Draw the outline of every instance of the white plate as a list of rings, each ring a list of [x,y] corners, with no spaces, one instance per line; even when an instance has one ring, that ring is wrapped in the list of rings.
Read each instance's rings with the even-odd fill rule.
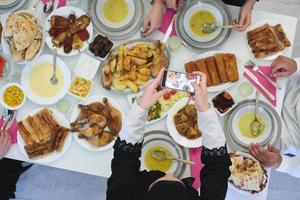
[[[173,118],[177,112],[181,109],[187,104],[188,100],[188,98],[183,98],[174,105],[169,111],[167,118],[167,127],[171,137],[179,144],[184,147],[191,148],[196,148],[201,146],[202,144],[202,136],[198,138],[194,139],[189,139],[181,135],[180,135],[175,126],[175,124]]]
[[[76,17],[78,18],[83,15],[86,15],[86,12],[81,9],[75,7],[67,6],[63,6],[65,7],[61,7],[53,11],[47,18],[45,22],[45,30],[48,31],[51,27],[51,23],[50,22],[51,16],[56,15],[66,17],[72,12],[75,12]],[[87,32],[88,31],[90,36],[87,43],[87,41],[86,40],[83,44],[83,46],[80,50],[80,52],[77,50],[73,50],[68,54],[64,53],[63,47],[59,48],[57,48],[57,51],[58,55],[65,56],[72,56],[77,55],[81,52],[88,48],[88,44],[91,43],[91,42],[93,38],[93,28],[92,21],[90,21],[90,23],[87,28]],[[52,50],[54,49],[54,46],[52,42],[52,38],[47,31],[46,35],[46,42],[49,48]]]
[[[272,55],[261,58],[255,58],[255,57],[252,52],[252,50],[248,43],[247,36],[247,34],[246,33],[245,41],[248,48],[251,54],[251,55],[254,59],[267,60],[275,60],[278,56],[282,55],[286,55],[285,54],[290,47],[286,47],[283,50],[276,53]],[[254,29],[267,23],[271,25],[272,26],[274,26],[280,23],[280,22],[270,19],[263,19],[252,25],[246,30],[249,31],[250,31]],[[285,28],[284,24],[281,24],[285,32],[289,29]]]
[[[22,153],[27,157],[30,162],[44,164],[56,161],[57,160],[63,156],[67,151],[71,144],[72,138],[71,133],[68,133],[68,135],[65,140],[63,148],[61,152],[53,152],[45,156],[36,158],[34,159],[29,159],[29,158],[24,147],[25,143],[21,135],[18,130],[17,135],[17,137],[18,145]],[[69,122],[63,114],[52,108],[48,108],[53,112],[53,116],[60,125],[66,127],[66,128],[70,128]],[[26,117],[34,115],[44,108],[39,108],[37,109],[32,111],[28,113],[21,113],[19,112],[17,116],[17,121],[20,121],[25,119]]]
[[[37,59],[32,62],[27,64],[24,69],[22,73],[21,80],[21,84],[23,87],[25,91],[25,93],[30,100],[38,104],[43,105],[48,105],[56,103],[56,102],[64,97],[68,90],[70,86],[71,82],[71,77],[69,69],[65,62],[63,62],[58,56],[57,59],[57,68],[59,68],[62,72],[64,76],[64,83],[63,87],[59,93],[55,96],[47,98],[45,97],[41,97],[35,94],[32,90],[29,84],[29,77],[32,70],[37,64],[47,62],[53,63],[53,56],[51,55],[42,55]]]
[[[222,30],[223,29],[217,29],[216,31],[209,35],[205,37],[201,37],[197,35],[191,30],[190,25],[190,20],[193,14],[194,14],[199,11],[208,11],[212,13],[215,17],[217,22],[216,24],[217,26],[221,26],[224,24],[222,15],[218,8],[217,8],[210,4],[206,3],[198,2],[200,3],[193,5],[195,6],[190,7],[190,9],[186,11],[186,13],[183,19],[184,27],[185,30],[190,37],[196,41],[201,42],[206,42],[210,41],[214,39],[219,35]]]
[[[230,181],[228,181],[228,183],[229,187],[230,187],[239,193],[245,195],[249,195],[253,196],[257,195],[257,194],[262,192],[267,187],[264,187],[262,191],[256,193],[252,193],[249,191],[240,189]],[[249,158],[254,160],[258,162],[254,157],[249,154],[242,152],[237,151],[237,152],[233,153],[236,155],[240,155],[244,157],[245,158]],[[262,167],[265,172],[265,174],[263,182],[267,184],[268,180],[268,177],[266,169],[262,166]]]
[[[108,0],[103,0],[105,1],[99,1],[99,3],[97,4],[99,12],[96,13],[97,16],[101,23],[102,23],[108,27],[113,28],[111,29],[117,28],[121,28],[129,23],[130,23],[134,16],[135,10],[135,6],[133,1],[131,0],[125,0],[125,2],[128,6],[128,14],[126,18],[120,22],[118,23],[114,23],[110,21],[105,17],[103,8],[105,4]]]
[[[0,14],[2,14],[9,13],[18,9],[26,3],[26,0],[19,0],[15,1],[15,2],[11,4],[6,6],[2,5],[0,8]]]
[[[244,71],[244,67],[242,59],[237,56],[236,53],[232,53],[235,55],[237,64],[238,72],[239,76],[239,80],[235,82],[229,82],[221,84],[215,86],[211,86],[207,87],[207,91],[210,92],[219,92],[223,90],[227,89],[234,86],[239,83],[243,76]],[[212,56],[216,55],[214,54],[225,53],[230,53],[230,52],[219,50],[221,51],[211,51],[200,54],[193,59],[192,61],[196,61],[202,58],[206,58]]]
[[[89,97],[85,100],[79,103],[79,104],[86,105],[90,104],[94,102],[103,102],[103,98],[105,97],[107,98],[109,103],[118,110],[122,113],[122,124],[126,116],[125,115],[123,109],[114,99],[105,96],[99,95],[95,95],[97,96],[91,96]],[[75,140],[84,148],[91,151],[103,151],[112,148],[115,142],[115,140],[114,140],[105,146],[101,147],[96,147],[87,142],[85,139],[82,139],[78,138],[78,133],[73,133],[74,135]],[[76,106],[73,111],[70,118],[71,123],[75,121],[80,112],[80,109]]]
[[[37,53],[32,60],[29,61],[25,60],[20,62],[16,61],[13,61],[9,43],[8,42],[6,38],[4,37],[6,30],[6,21],[8,17],[8,16],[12,13],[1,16],[1,22],[3,29],[1,37],[1,43],[3,51],[12,61],[18,64],[25,64],[30,63],[37,59],[43,51],[45,44],[46,33],[43,27],[44,27],[43,23],[35,14],[35,13],[28,10],[21,10],[13,13],[17,14],[20,13],[25,13],[35,16],[35,20],[36,20],[39,26],[39,29],[42,31],[43,35],[42,43],[40,49]]]
[[[21,0],[0,0],[0,7],[7,8],[8,6],[8,8],[15,5],[16,4]]]

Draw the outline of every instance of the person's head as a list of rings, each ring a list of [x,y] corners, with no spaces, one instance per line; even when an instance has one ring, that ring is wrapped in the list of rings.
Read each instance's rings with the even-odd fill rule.
[[[169,173],[166,174],[166,175],[158,179],[149,186],[147,200],[163,200],[167,199],[178,200],[188,200],[189,196],[185,186],[183,182],[182,182],[173,175]]]

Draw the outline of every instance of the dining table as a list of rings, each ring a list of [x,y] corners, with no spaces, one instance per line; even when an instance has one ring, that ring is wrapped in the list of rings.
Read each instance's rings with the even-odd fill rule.
[[[61,158],[52,162],[42,164],[47,166],[82,173],[108,178],[111,174],[111,161],[113,157],[113,148],[104,151],[96,152],[90,151],[82,147],[73,139],[70,147]],[[292,56],[293,46],[295,40],[295,36],[297,23],[297,18],[280,14],[258,11],[254,9],[252,15],[252,22],[253,24],[261,20],[267,19],[271,19],[283,25],[286,29],[286,33],[291,43],[291,47],[289,47],[285,53],[286,56]],[[231,35],[224,45],[215,49],[236,54],[242,61],[245,65],[247,61],[251,57],[251,53],[247,45],[246,31],[242,32],[232,31]],[[173,70],[184,72],[184,64],[198,56],[202,52],[195,52],[184,44],[178,49],[170,51],[170,59],[169,68]],[[105,89],[101,86],[99,70],[94,79],[94,84],[90,95],[103,95],[112,98],[120,104],[124,110],[125,114],[129,111],[130,107],[126,95],[122,95],[114,93]],[[231,200],[249,199],[262,200],[267,199],[268,185],[262,192],[255,194],[246,194],[241,192],[229,186],[226,199]],[[247,99],[255,99],[255,91],[249,97],[244,97],[239,94],[239,84],[243,82],[249,82],[243,75],[238,83],[228,89],[228,90],[238,102]],[[277,91],[277,104],[274,108],[280,116],[283,103],[287,80],[283,78],[278,80],[282,89]],[[8,158],[30,162],[27,158],[21,151],[18,145],[14,144],[10,149],[6,156]],[[156,130],[168,131],[165,118],[155,123],[146,126],[146,132]],[[27,99],[23,107],[19,109],[17,115],[22,115],[42,106],[34,103]],[[13,64],[12,77],[8,82],[20,82],[21,73],[24,66],[17,64]],[[79,56],[74,56],[68,57],[58,56],[66,62],[71,72],[78,61]],[[47,15],[42,12],[43,3],[39,3],[35,11],[41,20],[46,20]],[[142,38],[139,31],[127,39],[119,41],[114,41],[116,45],[129,40]],[[67,94],[64,98],[70,102],[73,108],[79,103],[79,100]],[[27,9],[31,9],[36,2],[35,0],[29,0],[18,10]],[[88,12],[90,0],[85,1],[81,0],[78,7]],[[239,8],[234,6],[228,6],[234,19],[239,16]],[[164,33],[156,31],[148,37],[154,39],[163,39]],[[255,60],[258,65],[270,66],[272,61]],[[220,123],[225,126],[229,113],[223,117],[219,117]],[[41,54],[52,54],[51,50],[46,46]],[[182,176],[189,177],[191,173],[188,166]],[[149,10],[150,4],[145,1],[145,11]],[[71,111],[63,114],[70,120]],[[216,93],[209,93],[210,100]],[[227,145],[229,153],[233,151],[231,147]],[[268,168],[268,175],[270,179],[271,170]],[[264,96],[260,100],[268,102]],[[94,35],[98,32],[94,27]],[[56,108],[55,104],[48,107]],[[86,53],[86,50],[80,53]],[[185,149],[188,155],[188,149]]]

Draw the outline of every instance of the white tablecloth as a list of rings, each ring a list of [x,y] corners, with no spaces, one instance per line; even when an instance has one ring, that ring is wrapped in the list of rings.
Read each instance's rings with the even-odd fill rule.
[[[92,152],[83,148],[73,139],[71,146],[63,157],[53,163],[45,164],[48,166],[94,175],[105,177],[109,177],[111,173],[110,165],[113,154],[113,149],[102,152]],[[222,51],[235,53],[245,63],[250,57],[250,53],[246,43],[246,32],[241,33],[233,31],[229,39],[224,46],[220,48]],[[253,11],[253,24],[263,19],[271,19],[277,21],[284,26],[288,37],[293,45],[296,29],[297,19],[293,17],[264,12]],[[170,69],[181,71],[184,71],[184,64],[192,59],[199,54],[192,51],[183,45],[180,49],[171,53]],[[129,105],[125,96],[116,95],[102,88],[100,82],[100,76],[98,72],[94,81],[94,86],[91,95],[99,94],[104,95],[114,98],[124,108],[125,114],[129,109]],[[247,196],[229,188],[226,199],[231,200],[266,199],[267,193],[267,187],[262,194]],[[6,157],[20,160],[27,161],[26,157],[21,152],[17,145],[13,145]],[[156,123],[146,127],[146,131],[155,130],[162,130],[167,131],[166,122],[166,118]],[[285,86],[283,89],[277,93],[278,104],[275,109],[279,114],[281,112],[282,104],[285,90]],[[26,113],[35,108],[41,107],[27,100],[26,104],[22,108],[19,112],[22,113]],[[78,60],[78,56],[72,57],[61,57],[69,66],[71,71]],[[238,85],[231,88],[230,92],[240,100],[244,100],[238,96]],[[162,39],[163,33],[157,32],[151,35],[151,38]],[[23,66],[15,66],[15,77],[18,77]],[[238,16],[238,8],[234,7],[230,7],[234,18]],[[76,105],[79,101],[67,95],[66,98]],[[31,1],[22,7],[25,8],[31,8],[31,5],[36,1]],[[82,1],[80,8],[87,9],[86,1]],[[291,56],[293,47],[293,46],[286,52],[286,56]],[[44,54],[49,54],[50,52],[49,48],[45,46]],[[255,61],[259,64],[263,64],[267,65],[272,62],[263,62]],[[285,85],[286,80],[280,80],[280,85]],[[189,176],[190,171],[188,168],[184,175]],[[139,33],[138,33],[130,39],[139,38]],[[40,11],[42,5],[39,5],[37,10]],[[45,16],[40,12],[40,17],[45,18]],[[244,77],[241,81],[247,81]],[[221,124],[224,119],[220,119]],[[249,97],[254,99],[254,96]],[[55,107],[55,105],[50,107]]]

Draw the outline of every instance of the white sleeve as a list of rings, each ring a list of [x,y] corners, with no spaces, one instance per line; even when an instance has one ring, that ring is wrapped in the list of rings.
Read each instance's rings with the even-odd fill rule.
[[[295,177],[300,178],[300,157],[297,156],[291,157],[284,155],[282,155],[282,162],[280,166],[276,169],[277,171],[290,174],[290,175]]]
[[[209,110],[204,112],[198,112],[198,126],[199,128],[202,132],[202,145],[209,149],[218,148],[224,146],[226,141],[224,133],[218,120],[218,118],[217,114],[211,105]]]
[[[300,57],[298,58],[293,59],[296,61],[297,65],[297,72],[296,70],[295,74],[300,75]]]
[[[145,129],[145,125],[147,118],[148,111],[143,109],[136,103],[135,103],[130,110],[122,124],[122,129],[119,134],[119,136],[121,140],[125,140],[128,144],[130,143],[134,145],[134,144],[142,142],[144,134]]]

